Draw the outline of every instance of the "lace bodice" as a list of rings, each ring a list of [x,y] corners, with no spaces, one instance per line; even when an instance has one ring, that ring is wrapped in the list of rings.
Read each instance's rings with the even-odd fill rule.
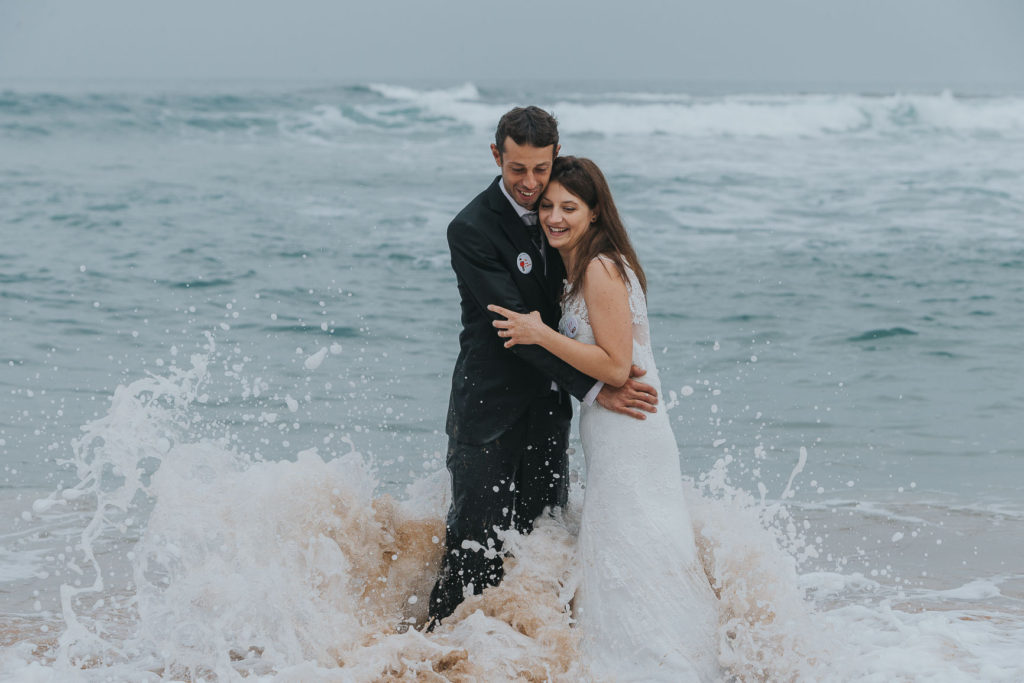
[[[649,324],[645,294],[634,272],[627,263],[626,267],[628,298],[632,318],[633,338],[633,363],[649,371],[654,369],[653,355],[651,350]],[[584,343],[595,344],[595,338],[590,322],[586,302],[581,292],[573,292],[571,284],[566,281],[564,285],[564,291],[562,303],[562,317],[559,324],[559,332]],[[597,257],[612,264],[612,257],[602,256]]]

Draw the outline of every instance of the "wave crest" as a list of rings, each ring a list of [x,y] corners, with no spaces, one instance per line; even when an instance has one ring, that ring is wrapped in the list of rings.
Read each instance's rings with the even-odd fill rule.
[[[67,131],[98,130],[113,134],[165,132],[174,135],[228,134],[250,138],[281,136],[317,144],[343,140],[362,131],[395,135],[415,134],[442,135],[467,131],[490,132],[505,110],[524,103],[521,94],[497,89],[484,92],[472,82],[449,88],[423,89],[374,82],[364,86],[269,94],[199,96],[184,94],[154,97],[97,93],[72,95],[5,92],[0,97],[0,136],[25,140]],[[940,135],[1024,138],[1024,97],[963,97],[952,93],[872,95],[854,94],[802,94],[701,96],[676,92],[600,93],[596,94],[549,91],[536,97],[536,103],[555,113],[565,135],[782,138],[935,136]]]

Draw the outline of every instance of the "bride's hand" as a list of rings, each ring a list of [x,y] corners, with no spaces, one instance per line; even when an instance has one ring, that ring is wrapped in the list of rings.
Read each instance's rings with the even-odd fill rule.
[[[538,311],[533,311],[527,314],[523,314],[495,305],[487,305],[488,310],[503,316],[507,320],[496,320],[492,322],[493,327],[498,328],[498,336],[506,339],[503,347],[510,348],[515,345],[541,344],[545,334],[552,330],[542,320]]]

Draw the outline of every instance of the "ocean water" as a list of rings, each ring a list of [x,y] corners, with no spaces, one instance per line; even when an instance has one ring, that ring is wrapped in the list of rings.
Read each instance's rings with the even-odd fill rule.
[[[1024,680],[1024,357],[1024,96],[1012,94],[798,92],[601,84],[327,85],[261,84],[20,84],[0,84],[0,674],[5,680],[503,680],[578,680],[586,675],[567,612],[573,589],[572,538],[585,473],[575,452],[574,506],[527,538],[510,538],[509,576],[429,637],[416,631],[436,566],[446,493],[443,422],[459,327],[457,294],[444,236],[447,223],[497,172],[488,148],[498,116],[515,104],[537,103],[560,118],[563,153],[592,157],[605,171],[650,281],[652,336],[681,455],[703,559],[722,601],[720,661],[724,680]]]

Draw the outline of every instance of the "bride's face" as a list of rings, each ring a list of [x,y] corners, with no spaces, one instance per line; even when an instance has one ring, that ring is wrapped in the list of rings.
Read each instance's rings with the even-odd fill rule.
[[[583,200],[571,193],[555,180],[550,183],[540,201],[538,208],[538,216],[549,243],[553,247],[561,252],[572,251],[584,233],[591,228],[592,223],[596,220],[596,216]]]

